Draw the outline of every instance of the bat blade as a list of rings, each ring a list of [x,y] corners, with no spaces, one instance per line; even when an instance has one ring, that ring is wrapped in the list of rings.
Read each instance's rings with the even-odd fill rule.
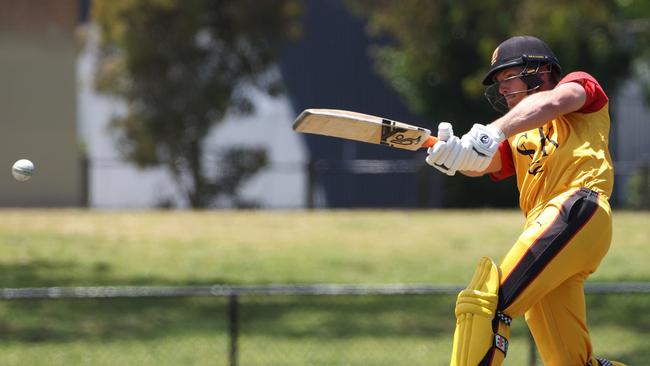
[[[294,122],[293,129],[298,132],[328,136],[358,141],[414,151],[420,148],[432,146],[437,140],[428,129],[371,115],[343,110],[329,109],[305,109]]]

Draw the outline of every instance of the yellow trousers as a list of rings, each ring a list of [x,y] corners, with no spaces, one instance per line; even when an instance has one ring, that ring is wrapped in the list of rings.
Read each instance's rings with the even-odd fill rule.
[[[584,291],[584,281],[596,269],[609,248],[611,240],[611,209],[606,199],[593,191],[584,188],[569,191],[555,198],[528,216],[524,231],[500,264],[501,276],[501,286],[499,296],[499,309],[512,318],[524,315],[545,366],[582,366],[595,361],[586,322],[586,309]]]

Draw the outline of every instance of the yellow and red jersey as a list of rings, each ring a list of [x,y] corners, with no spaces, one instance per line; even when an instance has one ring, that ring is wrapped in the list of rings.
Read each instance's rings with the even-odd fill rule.
[[[575,81],[584,87],[587,97],[585,103],[579,110],[556,118],[538,128],[517,134],[502,142],[499,148],[502,165],[501,170],[491,175],[493,179],[500,180],[515,174],[520,195],[520,207],[527,216],[541,208],[544,204],[560,194],[574,188],[588,188],[609,198],[613,188],[613,167],[608,147],[608,138],[610,125],[608,97],[594,77],[584,72],[573,72],[564,77],[558,85]]]

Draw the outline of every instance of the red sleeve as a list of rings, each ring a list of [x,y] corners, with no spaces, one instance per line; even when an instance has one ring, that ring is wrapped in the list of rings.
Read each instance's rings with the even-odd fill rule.
[[[498,150],[499,149],[501,161],[501,167],[500,171],[488,174],[493,181],[500,181],[509,177],[515,174],[515,170],[514,163],[512,155],[512,151],[509,144],[508,140],[505,140],[500,143]]]
[[[586,72],[572,72],[565,76],[558,84],[559,85],[571,82],[575,82],[583,86],[587,97],[583,106],[575,112],[584,113],[592,113],[597,111],[604,107],[608,102],[608,98],[604,91],[596,79]]]

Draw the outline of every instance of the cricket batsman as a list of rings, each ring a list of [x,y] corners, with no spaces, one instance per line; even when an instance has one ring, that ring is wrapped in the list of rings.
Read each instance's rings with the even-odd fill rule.
[[[446,174],[453,175],[458,171],[467,176],[489,175],[497,181],[515,174],[520,197],[519,202],[526,219],[523,231],[498,266],[489,258],[482,259],[468,287],[458,294],[455,311],[456,319],[451,366],[501,365],[508,351],[509,326],[513,318],[524,316],[545,366],[606,366],[623,364],[595,357],[587,328],[584,284],[589,275],[595,271],[610,247],[612,231],[611,209],[608,200],[613,188],[613,167],[608,148],[610,121],[607,96],[595,78],[585,72],[572,72],[563,77],[558,59],[543,41],[531,36],[516,36],[502,42],[493,53],[490,68],[482,81],[487,87],[485,95],[493,107],[505,114],[488,125],[475,124],[467,134],[456,138],[450,124],[439,125],[439,141],[428,150],[426,162]]]

